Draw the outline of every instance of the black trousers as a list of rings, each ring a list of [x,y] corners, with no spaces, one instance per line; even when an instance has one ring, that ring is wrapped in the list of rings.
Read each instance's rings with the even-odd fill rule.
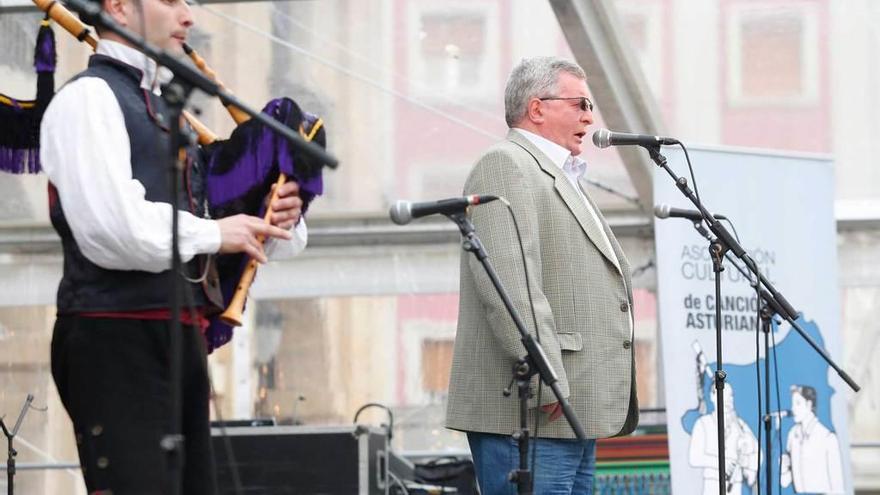
[[[172,493],[168,458],[160,446],[160,439],[169,432],[171,418],[169,368],[170,322],[141,320],[60,316],[55,323],[51,352],[52,373],[63,404],[73,422],[80,461],[88,492],[147,495]],[[181,428],[185,439],[181,494],[215,494],[209,419],[209,385],[204,341],[197,329],[184,325],[181,340],[182,361],[181,380]]]

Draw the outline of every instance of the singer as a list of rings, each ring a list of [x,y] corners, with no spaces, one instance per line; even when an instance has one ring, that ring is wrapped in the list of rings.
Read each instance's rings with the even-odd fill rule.
[[[165,71],[113,33],[100,31],[102,38],[86,69],[60,90],[47,109],[41,128],[41,160],[50,182],[50,218],[63,243],[64,271],[57,295],[57,318],[52,339],[51,360],[52,374],[63,403],[73,422],[80,461],[88,493],[172,493],[166,459],[159,440],[169,431],[170,416],[168,362],[171,282],[179,275],[170,272],[172,215],[168,185],[169,134],[157,115],[164,111],[159,84],[168,80]],[[271,226],[259,218],[239,214],[218,220],[207,219],[203,210],[204,170],[191,154],[178,194],[185,198],[180,217],[180,251],[196,307],[207,308],[209,299],[198,280],[207,261],[202,254],[244,252],[265,261],[256,235],[275,237],[276,249],[298,251],[304,247],[305,224],[295,228],[303,207],[294,181],[281,186]],[[202,317],[183,311],[181,345],[181,409],[184,461],[182,494],[214,494],[209,424],[209,388]],[[103,9],[118,22],[160,48],[179,53],[193,23],[190,8],[184,0],[103,0]]]
[[[587,165],[579,158],[588,126],[594,122],[584,69],[564,59],[540,57],[523,60],[510,74],[505,93],[505,117],[510,129],[505,140],[489,148],[478,160],[465,183],[464,194],[490,194],[507,198],[520,225],[526,259],[522,258],[513,224],[498,201],[472,211],[472,221],[513,303],[531,333],[540,341],[558,377],[561,391],[571,403],[590,440],[576,440],[549,388],[544,388],[538,403],[537,376],[533,383],[535,397],[530,401],[529,424],[539,421],[538,438],[530,442],[530,449],[537,449],[534,493],[591,493],[595,459],[595,439],[628,434],[635,428],[638,418],[633,350],[633,314],[629,263],[604,218],[586,192],[582,180]],[[509,435],[518,428],[518,402],[515,396],[504,398],[500,392],[510,383],[512,366],[525,352],[513,322],[478,261],[464,252],[461,262],[459,319],[450,381],[446,426],[467,433],[481,493],[515,493],[515,486],[506,477],[518,464],[517,446]],[[528,289],[523,268],[528,266]]]

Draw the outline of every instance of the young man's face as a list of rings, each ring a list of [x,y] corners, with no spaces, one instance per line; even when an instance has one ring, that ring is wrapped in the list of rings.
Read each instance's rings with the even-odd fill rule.
[[[801,422],[808,418],[812,411],[811,403],[804,398],[799,392],[792,392],[792,402],[791,409],[793,418],[795,422]]]
[[[182,46],[186,40],[189,28],[193,25],[192,13],[188,4],[183,0],[110,0],[111,3],[115,1],[121,2],[118,13],[113,17],[125,27],[139,35],[143,36],[148,42],[159,48],[177,54],[183,53]]]

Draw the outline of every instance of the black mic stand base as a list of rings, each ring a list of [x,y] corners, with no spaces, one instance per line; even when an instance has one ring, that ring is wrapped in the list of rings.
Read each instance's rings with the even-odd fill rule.
[[[535,367],[530,365],[528,355],[517,361],[513,367],[513,378],[510,385],[502,392],[506,397],[511,395],[511,387],[515,381],[518,390],[520,429],[511,436],[517,441],[519,457],[519,467],[509,473],[508,478],[512,483],[516,483],[518,495],[533,495],[533,481],[532,474],[528,467],[528,456],[530,437],[530,431],[528,427],[528,401],[530,397],[530,387],[531,377],[538,373]]]
[[[24,404],[17,420],[11,431],[7,427],[0,417],[0,428],[7,439],[7,495],[14,495],[14,477],[16,473],[16,458],[18,453],[14,447],[14,439],[17,434],[26,413],[31,406],[34,396],[28,393]]]

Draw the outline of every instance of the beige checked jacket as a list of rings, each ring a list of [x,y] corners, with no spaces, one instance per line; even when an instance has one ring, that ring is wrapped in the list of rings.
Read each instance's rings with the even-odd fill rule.
[[[517,311],[532,335],[537,321],[541,343],[559,379],[560,388],[571,403],[589,438],[601,438],[626,434],[636,428],[638,417],[630,312],[632,297],[629,263],[602,215],[599,226],[562,170],[518,132],[511,130],[506,139],[490,148],[476,163],[465,184],[464,194],[490,194],[504,197],[510,202],[520,228],[535,314],[530,309],[523,264],[514,225],[504,205],[499,201],[472,208],[472,220],[494,266]],[[519,427],[518,402],[515,385],[511,397],[501,395],[511,380],[513,363],[525,353],[518,332],[483,268],[471,253],[462,252],[459,315],[449,389],[446,424],[451,429],[509,435]],[[574,438],[574,434],[563,417],[549,424],[546,414],[540,413],[539,436],[550,438]],[[615,263],[598,229],[604,229],[620,264]],[[543,386],[541,405],[556,401],[549,387]],[[530,399],[529,427],[533,427],[538,397]],[[532,386],[536,393],[537,376]]]

